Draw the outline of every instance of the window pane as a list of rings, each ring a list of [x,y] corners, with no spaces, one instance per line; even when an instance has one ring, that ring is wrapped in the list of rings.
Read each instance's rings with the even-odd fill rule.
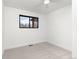
[[[29,27],[29,18],[27,17],[22,17],[21,15],[20,20],[21,27]]]
[[[34,21],[34,28],[37,28],[37,21]]]

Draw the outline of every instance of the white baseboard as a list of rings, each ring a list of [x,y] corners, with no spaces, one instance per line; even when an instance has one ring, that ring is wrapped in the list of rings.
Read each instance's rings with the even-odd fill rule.
[[[58,43],[52,42],[47,42],[49,43],[60,47],[67,50],[72,52],[72,50],[67,48],[63,45]]]
[[[22,44],[24,43],[16,45],[9,47],[5,48],[5,50],[16,48],[28,45],[40,43],[44,42],[46,41],[35,41],[37,42],[26,43]]]

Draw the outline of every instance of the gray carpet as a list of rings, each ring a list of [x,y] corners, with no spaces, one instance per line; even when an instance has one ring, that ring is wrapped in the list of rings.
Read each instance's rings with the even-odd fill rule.
[[[52,45],[48,43],[42,43],[38,44],[34,44],[33,46],[28,46],[20,47],[12,49],[6,50],[3,56],[3,59],[72,59],[72,53],[71,52],[66,50],[54,45]]]

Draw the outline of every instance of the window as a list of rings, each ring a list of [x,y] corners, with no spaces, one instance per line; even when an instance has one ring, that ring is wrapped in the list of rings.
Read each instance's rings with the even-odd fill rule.
[[[38,17],[27,16],[23,15],[19,15],[19,28],[38,28]]]

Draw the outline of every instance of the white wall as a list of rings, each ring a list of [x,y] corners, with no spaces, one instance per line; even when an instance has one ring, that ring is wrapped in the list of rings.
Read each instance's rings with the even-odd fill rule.
[[[46,28],[47,24],[46,25],[47,22],[45,18],[44,20],[45,16],[43,15],[37,14],[32,12],[20,10],[15,8],[9,7],[5,7],[5,40],[4,38],[5,42],[4,47],[2,47],[6,49],[13,48],[26,45],[31,44],[39,43],[40,42],[45,42],[43,41],[47,40],[47,33],[45,32],[47,32]],[[31,29],[19,28],[19,14],[33,16],[39,17],[39,28],[37,29]]]
[[[73,33],[73,29],[72,24],[73,26],[72,13],[72,7],[70,6],[68,6],[57,10],[53,12],[48,15],[49,17],[49,21],[50,19],[49,24],[49,29],[50,27],[49,31],[49,35],[50,39],[49,42],[57,45],[64,48],[69,50],[72,51],[72,45]]]

